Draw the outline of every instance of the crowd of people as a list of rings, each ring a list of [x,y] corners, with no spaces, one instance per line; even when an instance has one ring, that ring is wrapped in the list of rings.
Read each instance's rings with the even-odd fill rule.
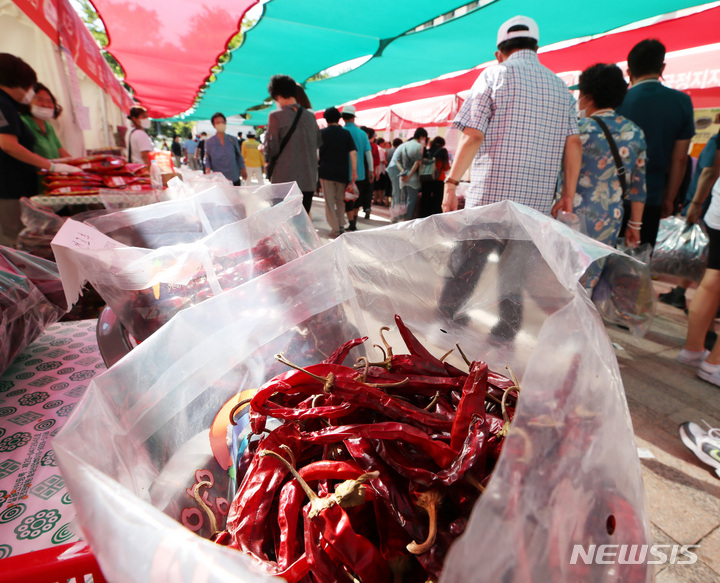
[[[222,173],[231,183],[296,182],[303,194],[303,205],[310,214],[313,196],[322,190],[332,238],[357,229],[358,216],[370,217],[372,204],[388,206],[394,222],[458,209],[457,187],[470,169],[471,177],[464,204],[470,208],[509,199],[555,217],[574,214],[588,235],[613,247],[621,237],[627,247],[655,243],[661,218],[671,215],[686,171],[690,141],[694,134],[693,104],[686,94],[667,88],[660,81],[664,68],[665,47],[654,38],[639,42],[627,58],[629,86],[617,65],[597,63],[580,74],[577,101],[564,82],[538,61],[539,28],[533,19],[520,15],[502,24],[497,35],[497,65],[484,68],[453,122],[460,136],[452,158],[442,137],[429,138],[426,128],[417,128],[410,139],[387,141],[370,128],[357,125],[355,107],[327,108],[322,114],[328,126],[321,130],[303,87],[287,75],[272,76],[267,89],[276,107],[270,114],[261,142],[253,132],[236,137],[226,133],[227,119],[220,111],[210,118],[216,134],[173,139],[170,149],[177,167],[184,159],[193,170]],[[51,160],[67,155],[49,122],[63,111],[48,88],[38,83],[34,70],[19,58],[2,53],[0,63],[0,235],[6,243],[16,235],[19,196],[37,192],[37,168],[70,173],[78,169]],[[690,224],[704,216],[710,241],[709,267],[690,306],[688,339],[679,361],[698,366],[700,376],[720,386],[720,347],[712,353],[703,345],[720,303],[720,198],[712,197],[720,171],[720,154],[715,140],[710,140],[687,194],[686,217]],[[147,132],[151,124],[146,110],[138,105],[129,112],[131,127],[126,136],[128,161],[149,165],[153,143]],[[467,300],[485,266],[478,263],[464,286],[442,292],[448,317],[463,319]],[[506,303],[499,308],[505,328],[497,332],[512,337],[522,325],[522,303],[517,292],[503,290]],[[684,281],[660,300],[684,307],[684,293],[690,282]],[[587,272],[585,285],[590,290],[601,275],[601,265]],[[506,252],[507,242],[495,242],[499,254]]]

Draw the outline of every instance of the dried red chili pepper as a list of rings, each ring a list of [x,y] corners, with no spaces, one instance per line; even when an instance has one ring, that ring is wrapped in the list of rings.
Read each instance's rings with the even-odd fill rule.
[[[442,468],[450,464],[456,455],[449,446],[439,441],[434,441],[430,439],[428,434],[410,425],[397,422],[380,422],[372,424],[357,424],[332,427],[314,432],[306,432],[302,434],[302,441],[309,443],[335,443],[349,438],[358,437],[381,440],[402,441],[409,443],[419,451],[429,456]]]
[[[368,338],[366,335],[365,337],[354,339],[345,343],[335,350],[332,354],[322,361],[323,364],[341,364],[345,359],[351,350],[357,346],[365,342]]]
[[[391,575],[388,567],[377,548],[365,537],[355,532],[342,505],[354,506],[363,503],[365,487],[364,483],[377,477],[377,474],[364,474],[355,480],[345,481],[337,487],[335,493],[323,498],[318,497],[293,467],[280,455],[272,451],[262,451],[259,455],[263,457],[270,456],[280,461],[299,483],[310,500],[310,507],[305,515],[305,532],[310,534],[311,540],[316,543],[318,534],[327,545],[328,556],[346,567],[349,573],[357,576],[360,581],[382,583],[391,581]],[[334,583],[335,579],[328,582]]]
[[[294,558],[299,547],[296,540],[298,521],[301,512],[305,494],[297,479],[293,479],[284,485],[280,493],[279,501],[278,520],[280,528],[280,543],[276,549],[278,567],[286,568]],[[362,468],[353,461],[330,461],[322,460],[307,465],[299,470],[299,475],[307,482],[325,479],[346,480],[359,478],[364,472]]]
[[[383,504],[394,520],[398,524],[414,539],[420,539],[426,536],[416,508],[409,496],[406,487],[401,482],[401,477],[382,460],[372,445],[367,439],[359,437],[348,438],[343,442],[349,453],[360,467],[367,472],[379,472],[379,477],[373,481],[373,487]]]
[[[231,504],[228,515],[226,529],[234,539],[234,546],[262,560],[267,560],[267,555],[263,549],[268,532],[265,521],[271,510],[275,490],[280,487],[287,474],[286,468],[272,458],[255,455]],[[296,425],[288,423],[279,427],[262,440],[258,448],[286,454],[288,448],[296,458],[301,450],[300,433]]]
[[[473,417],[485,418],[485,402],[487,386],[488,370],[487,364],[483,362],[472,362],[469,375],[464,384],[462,391],[462,396],[457,408],[451,431],[451,447],[457,452],[463,444]]]

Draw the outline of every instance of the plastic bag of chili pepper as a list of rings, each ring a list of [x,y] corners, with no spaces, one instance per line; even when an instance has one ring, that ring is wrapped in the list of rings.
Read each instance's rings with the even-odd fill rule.
[[[47,326],[56,322],[68,310],[62,290],[62,285],[55,263],[8,247],[0,246],[0,374],[4,371],[21,351],[44,331]]]
[[[85,224],[69,219],[52,242],[68,298],[74,302],[84,281],[89,281],[131,334],[138,340],[145,340],[181,310],[201,302],[280,266],[318,247],[320,243],[312,224],[301,206],[300,193],[294,184],[249,187],[215,186],[191,198],[124,210],[88,219]]]
[[[599,564],[572,553],[606,544],[646,544],[649,540],[639,463],[616,357],[598,314],[577,283],[588,265],[611,250],[530,209],[506,202],[348,235],[180,314],[95,382],[70,425],[54,439],[54,448],[84,531],[107,577],[130,582],[197,577],[207,581],[264,581],[276,573],[288,580],[382,580],[388,576],[381,560],[401,571],[405,581],[650,581],[649,565]],[[239,466],[221,470],[207,439],[206,461],[197,449],[222,407],[233,398],[242,400],[280,374],[282,392],[268,391],[256,419],[247,419],[247,447]],[[499,375],[510,365],[522,390],[502,450],[496,444],[504,419],[491,407],[478,415],[485,380],[482,365],[472,374],[456,346],[471,360],[488,364],[486,394],[503,396],[508,384]],[[276,420],[287,408],[325,413],[325,419]],[[335,464],[337,481],[311,461],[318,455]],[[283,352],[283,359],[326,379],[313,379],[273,358]],[[428,509],[435,507],[435,542],[425,546],[433,520]],[[407,563],[402,550],[414,542],[419,553]],[[232,491],[239,471],[254,478]],[[304,491],[288,466],[303,476],[313,496]],[[237,539],[229,532],[244,524],[253,528]],[[370,339],[337,352],[344,342],[366,336]],[[369,424],[368,419],[402,415],[407,417]],[[469,468],[486,478],[463,481]],[[364,376],[364,381],[342,371],[343,365]],[[393,317],[399,313],[411,337]],[[403,378],[413,374],[411,394]],[[340,399],[353,399],[347,412]],[[364,393],[362,383],[377,385]],[[454,518],[463,509],[469,517]]]

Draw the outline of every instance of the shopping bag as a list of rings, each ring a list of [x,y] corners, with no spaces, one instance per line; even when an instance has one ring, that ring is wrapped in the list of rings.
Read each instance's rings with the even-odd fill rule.
[[[520,379],[521,401],[493,477],[474,508],[467,527],[446,558],[442,582],[497,581],[524,583],[528,581],[650,581],[653,566],[571,562],[574,549],[600,545],[645,544],[649,541],[639,461],[616,357],[602,322],[577,282],[591,261],[613,251],[528,208],[505,202],[358,233],[336,240],[258,278],[181,313],[91,385],[84,402],[54,441],[55,452],[74,501],[80,524],[107,579],[133,583],[162,581],[253,582],[271,580],[256,571],[243,553],[208,542],[210,522],[191,494],[202,480],[204,501],[222,529],[232,494],[232,481],[210,452],[208,429],[223,403],[240,392],[244,398],[271,377],[287,369],[272,357],[278,353],[301,366],[317,362],[346,339],[368,334],[370,339],[350,357],[377,356],[372,343],[381,344],[379,327],[391,324],[397,312],[434,355],[442,355],[457,342],[473,358],[484,358],[495,371],[509,365]],[[524,253],[493,254],[466,305],[467,319],[443,317],[438,302],[441,290],[464,276],[449,258],[466,243],[502,240]],[[488,340],[501,299],[496,284],[499,268],[508,278],[524,281],[524,320],[514,343],[491,349]],[[390,344],[401,343],[395,327],[384,335]],[[466,367],[456,351],[447,358],[455,366]]]
[[[701,224],[688,224],[684,218],[674,216],[661,220],[656,243],[652,256],[652,273],[669,275],[698,282],[702,279],[707,262],[708,252],[708,238]]]
[[[89,282],[136,340],[144,340],[170,320],[176,313],[292,260],[319,246],[319,240],[310,220],[302,208],[302,195],[294,183],[253,187],[213,186],[204,192],[191,197],[92,217],[83,222],[68,220],[52,242],[68,302],[74,303],[85,282]]]
[[[50,208],[34,202],[25,196],[20,199],[21,219],[24,226],[17,238],[16,247],[20,250],[54,262],[51,246],[51,242],[65,221],[67,217],[60,217]]]
[[[0,374],[6,369],[20,352],[43,332],[45,328],[59,320],[68,310],[62,288],[62,283],[55,263],[11,248],[0,246]]]
[[[624,254],[612,255],[606,258],[599,278],[592,292],[592,299],[602,318],[609,323],[627,327],[634,336],[642,337],[649,331],[654,317],[656,300],[653,290],[650,269],[650,259],[652,250],[649,244],[643,244],[636,248],[626,248],[620,243],[619,248]]]

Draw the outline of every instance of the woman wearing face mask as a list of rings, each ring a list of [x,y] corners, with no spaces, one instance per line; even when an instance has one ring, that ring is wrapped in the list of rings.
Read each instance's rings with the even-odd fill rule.
[[[71,157],[70,153],[63,148],[50,121],[58,118],[62,109],[49,89],[40,83],[36,83],[34,87],[35,94],[29,108],[29,113],[25,113],[21,117],[32,133],[35,140],[33,151],[40,156],[50,159]],[[38,192],[42,187],[42,178],[38,176]]]
[[[18,108],[22,105],[30,105],[34,96],[34,86],[37,81],[36,72],[21,59],[8,53],[0,53],[0,245],[13,246],[21,228],[19,199],[24,196],[31,196],[37,194],[36,169],[43,169],[63,173],[80,172],[80,169],[66,164],[55,163],[44,157],[34,153],[35,140],[31,131],[21,118]]]
[[[226,127],[226,119],[224,114],[218,112],[212,116],[211,121],[216,131],[216,135],[206,140],[205,147],[205,173],[220,172],[236,186],[240,186],[240,177],[247,180],[247,172],[239,144],[235,138],[225,133]]]
[[[583,71],[579,80],[580,96],[578,102],[581,118],[578,123],[583,147],[582,164],[572,211],[584,222],[588,236],[614,247],[621,228],[624,212],[624,200],[628,204],[629,214],[625,236],[625,243],[632,248],[640,242],[640,230],[646,194],[645,177],[646,144],[643,132],[637,125],[613,111],[622,103],[627,91],[627,84],[620,69],[614,64],[596,64]],[[596,262],[586,273],[586,288],[593,288],[602,270]],[[563,204],[559,201],[551,210],[555,217]],[[605,133],[605,127],[612,140],[612,144]],[[617,151],[617,163],[612,145]],[[620,175],[624,173],[624,185]]]
[[[148,116],[147,111],[144,107],[136,106],[130,109],[130,112],[127,118],[131,121],[133,128],[127,136],[128,160],[130,163],[150,165],[150,158],[149,153],[154,149],[152,140],[145,131],[150,128],[152,123]]]

